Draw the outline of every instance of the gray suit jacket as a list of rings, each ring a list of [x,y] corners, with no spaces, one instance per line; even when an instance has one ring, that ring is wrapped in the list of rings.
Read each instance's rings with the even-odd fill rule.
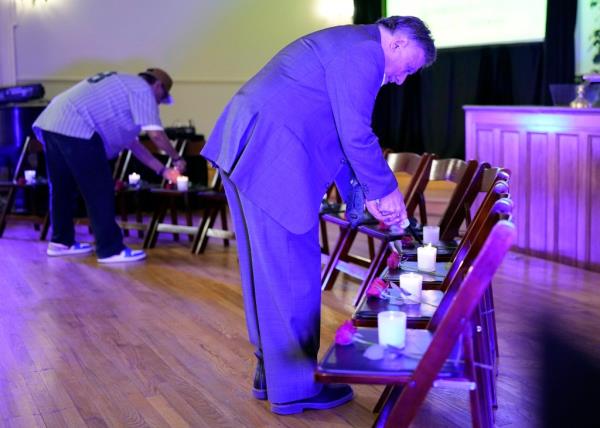
[[[384,71],[384,58],[377,24],[335,27],[304,36],[283,49],[255,76],[245,84],[231,100],[220,117],[202,153],[228,174],[240,192],[266,212],[286,229],[294,233],[305,233],[317,223],[320,201],[334,179],[344,195],[350,165],[369,201],[391,193],[397,186],[396,179],[384,160],[378,141],[371,128],[371,117],[376,96],[382,83]]]

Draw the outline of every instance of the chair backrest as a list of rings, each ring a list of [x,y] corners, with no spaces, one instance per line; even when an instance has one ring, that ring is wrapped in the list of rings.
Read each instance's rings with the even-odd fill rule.
[[[427,173],[427,180],[422,180],[414,190],[418,203],[407,206],[407,212],[409,217],[413,217],[418,204],[420,220],[423,225],[427,225],[427,210],[425,198],[425,191],[430,182],[443,181],[455,183],[455,188],[449,201],[444,215],[441,220],[446,223],[445,216],[451,216],[460,204],[468,187],[472,180],[478,169],[478,162],[474,160],[466,161],[459,159],[448,158],[450,159],[432,159],[429,170]],[[439,234],[442,234],[442,229]]]
[[[456,288],[472,264],[495,225],[502,220],[508,220],[512,217],[513,204],[511,200],[507,198],[502,198],[495,202],[490,212],[477,230],[473,229],[472,237],[457,249],[454,255],[450,267],[441,287],[444,292],[444,295],[434,315],[430,321],[429,326],[434,331],[457,290]]]
[[[503,198],[507,198],[509,193],[509,187],[507,182],[500,180],[489,190],[478,210],[474,220],[469,226],[463,238],[454,253],[451,260],[451,265],[446,280],[450,280],[454,270],[461,265],[454,262],[460,262],[461,258],[465,257],[466,252],[468,251],[480,232],[486,224],[494,210],[502,210],[507,212],[509,205],[506,203],[500,206],[496,207],[496,203]],[[441,285],[443,290],[447,289],[447,281]],[[512,202],[510,202],[510,208],[512,208]],[[488,231],[490,227],[488,223]]]
[[[125,149],[119,153],[113,169],[113,179],[125,181],[129,174],[135,172],[140,174],[144,180],[151,181],[155,183],[161,183],[162,188],[167,181],[156,176],[154,172],[142,163],[136,160],[134,162],[134,157],[131,150]],[[150,138],[141,138],[140,141],[150,152],[155,157],[165,166],[169,167],[172,161],[166,152],[156,147]],[[179,149],[180,142],[177,140],[174,144],[177,149]]]
[[[511,172],[509,169],[500,167],[492,167],[485,171],[481,181],[480,186],[470,200],[469,199],[465,200],[464,207],[466,225],[469,225],[471,221],[471,215],[474,210],[476,212],[481,204],[484,195],[499,181],[503,181],[510,185]]]
[[[460,228],[464,222],[468,227],[472,221],[471,212],[476,205],[475,202],[479,195],[479,204],[483,198],[497,181],[502,180],[508,182],[510,177],[510,171],[497,167],[492,167],[487,163],[481,163],[477,169],[460,200],[455,203],[453,213],[447,210],[440,222],[440,239],[443,241],[448,241],[453,239],[459,235]]]
[[[206,159],[201,155],[201,151],[206,143],[203,136],[194,136],[191,138],[181,141],[178,147],[178,151],[181,157],[185,159],[187,166],[185,173],[189,178],[190,182],[192,182],[196,185],[201,185],[206,186],[212,189],[219,190],[220,186],[220,177],[218,177],[218,172],[211,167]]]
[[[385,412],[385,421],[377,421],[376,425],[397,426],[407,427],[414,418],[438,374],[464,330],[466,324],[472,317],[477,306],[481,300],[494,275],[512,244],[516,234],[514,226],[510,221],[500,221],[495,225],[470,268],[466,276],[462,280],[457,292],[434,333],[432,340],[416,368],[407,387],[403,388],[398,398],[393,404],[389,412]]]
[[[27,162],[27,157],[30,155],[34,155],[43,154],[43,146],[36,138],[32,136],[28,136],[25,140],[22,147],[16,164],[13,173],[12,180],[15,184],[23,175],[26,168]]]
[[[124,181],[126,175],[128,171],[132,156],[132,152],[127,149],[123,149],[118,155],[113,166],[113,172],[112,176],[114,181],[119,180]]]
[[[424,155],[420,155],[415,153],[407,152],[389,152],[386,157],[386,161],[391,170],[395,173],[400,172],[404,172],[412,176],[416,173],[420,165]]]
[[[423,187],[423,183],[428,181],[427,175],[433,158],[432,154],[426,153],[419,155],[415,153],[405,152],[393,152],[386,155],[386,160],[390,168],[395,174],[400,173],[405,173],[411,176],[410,181],[403,193],[405,205],[411,207],[418,205],[418,194],[415,189]]]

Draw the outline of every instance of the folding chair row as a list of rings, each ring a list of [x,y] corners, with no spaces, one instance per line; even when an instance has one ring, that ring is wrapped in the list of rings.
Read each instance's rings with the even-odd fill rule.
[[[168,184],[164,178],[156,176],[155,172],[133,158],[132,150],[123,150],[117,161],[118,170],[116,181],[115,191],[117,210],[119,217],[118,223],[125,236],[129,236],[129,230],[137,230],[139,239],[143,237],[148,224],[144,219],[144,211],[149,205],[151,210],[149,194],[151,189],[164,187]],[[140,141],[150,152],[157,159],[166,167],[170,167],[173,161],[164,151],[160,149],[148,138],[144,138]],[[183,156],[188,139],[171,141],[180,156]],[[128,182],[128,176],[133,173],[140,175],[140,181],[134,185]],[[136,220],[130,221],[129,214],[134,214]]]
[[[359,335],[360,340],[347,345],[333,344],[316,367],[316,379],[323,383],[340,383],[382,384],[387,386],[376,408],[377,416],[373,426],[382,427],[408,427],[416,415],[431,386],[461,388],[469,391],[473,427],[491,427],[494,423],[492,405],[490,369],[485,354],[487,346],[485,335],[480,334],[481,327],[482,299],[495,273],[514,240],[515,228],[508,220],[501,220],[494,226],[481,247],[470,247],[468,260],[473,260],[463,271],[466,275],[454,275],[448,287],[449,292],[444,296],[443,303],[427,325],[427,329],[406,329],[406,346],[401,350],[386,346],[382,359],[369,359],[364,356],[369,343],[377,343],[377,328],[360,327],[355,335]]]
[[[458,275],[465,275],[473,260],[477,255],[482,244],[487,238],[493,226],[502,220],[509,219],[512,213],[513,203],[508,197],[508,184],[504,181],[498,181],[486,197],[454,256],[450,267],[439,287],[432,287],[433,283],[424,282],[429,288],[422,291],[421,300],[419,304],[408,302],[401,298],[399,293],[393,296],[388,293],[381,296],[363,295],[353,315],[352,320],[354,324],[373,327],[377,326],[377,319],[378,313],[391,310],[407,313],[408,326],[415,328],[423,328],[435,314],[443,313],[445,304],[450,301],[456,290],[451,289],[454,279]],[[490,391],[493,405],[496,406],[495,379],[499,354],[497,340],[497,332],[491,284],[486,290],[481,306],[480,323],[485,326],[484,336],[487,340],[487,346],[480,351],[488,366],[493,368],[494,375],[489,379]],[[404,263],[391,273],[384,274],[388,279],[398,281],[399,275],[407,270],[412,271],[417,270],[415,265],[408,266]],[[437,278],[422,274],[425,280]]]
[[[352,276],[364,277],[364,273],[370,266],[375,256],[373,241],[369,239],[369,259],[351,254],[349,250],[355,239],[359,229],[350,228],[350,224],[345,217],[345,213],[325,213],[321,215],[323,228],[328,222],[339,227],[339,236],[333,249],[322,271],[321,278],[322,290],[331,289],[340,271],[353,274],[352,270],[347,269],[348,265],[353,264],[364,268]],[[406,206],[417,207],[419,194],[414,190],[420,187],[432,159],[432,155],[426,153],[422,155],[411,153],[389,153],[386,158],[391,170],[397,175],[403,174],[411,176],[410,182],[404,192]]]
[[[16,192],[20,190],[24,191],[27,202],[32,201],[30,210],[33,216],[18,216],[25,220],[33,221],[36,229],[40,229],[39,240],[45,240],[50,226],[49,206],[48,202],[49,194],[49,185],[48,180],[45,176],[45,163],[43,146],[34,136],[27,138],[22,147],[12,180],[0,183],[0,188],[7,189],[7,198],[0,215],[0,237],[3,234],[7,220],[14,207]],[[132,154],[128,151],[122,151],[112,166],[114,181],[123,180]],[[37,159],[36,179],[28,184],[24,178],[24,172],[28,164],[28,158],[34,155]],[[85,212],[84,202],[79,198],[74,203],[78,205],[80,211]]]
[[[43,148],[40,142],[32,136],[26,138],[20,151],[18,159],[11,180],[0,181],[0,190],[6,193],[6,197],[5,202],[0,213],[0,237],[2,237],[9,219],[18,219],[33,222],[35,230],[41,230],[39,239],[43,239],[46,235],[48,227],[48,223],[46,219],[46,215],[48,208],[48,183],[46,178],[36,173],[35,180],[27,182],[23,174],[29,165],[28,160],[31,157],[36,157],[37,163],[44,164]],[[29,215],[24,215],[14,216],[12,215],[19,190],[23,192],[25,201],[29,203]]]
[[[218,175],[214,175],[213,182],[208,186],[198,183],[192,183],[187,190],[178,190],[174,183],[169,183],[163,179],[159,182],[143,179],[149,173],[151,179],[155,178],[152,172],[144,171],[143,166],[140,184],[133,186],[122,186],[117,196],[121,220],[120,224],[126,235],[129,229],[138,230],[138,236],[144,239],[143,248],[155,247],[159,233],[172,233],[174,241],[179,241],[179,234],[187,235],[191,245],[191,251],[196,254],[203,252],[210,237],[218,237],[223,239],[226,247],[234,236],[232,232],[227,230],[226,201],[222,189],[219,193],[220,181]],[[186,159],[191,166],[197,159],[206,162],[199,153],[204,145],[204,139],[186,138],[175,141],[175,146],[180,156]],[[143,142],[147,148],[168,167],[173,162],[165,153],[159,150],[149,140]],[[194,224],[194,212],[197,205],[203,213],[198,225]],[[220,214],[223,230],[212,229],[216,216]],[[136,221],[130,222],[128,218],[129,205],[134,205]],[[122,180],[130,172],[134,172],[127,160],[123,169]],[[184,224],[179,223],[180,211],[185,214]],[[146,222],[145,208],[151,210]],[[170,224],[164,221],[169,213]],[[212,213],[215,205],[219,207],[216,213]],[[131,159],[131,152],[126,155]]]
[[[481,183],[475,184],[481,193],[486,195],[482,203],[477,210],[476,221],[471,222],[464,237],[458,244],[454,241],[441,241],[437,248],[438,253],[435,272],[427,277],[427,286],[434,287],[442,281],[438,278],[443,278],[448,272],[447,261],[452,262],[460,252],[462,246],[470,244],[471,237],[478,232],[482,222],[490,212],[495,201],[502,197],[508,196],[509,189],[508,180],[511,174],[506,170],[495,168],[489,168],[480,177],[486,177],[486,186],[490,186],[490,181],[487,177],[494,176],[491,187],[481,187]],[[389,244],[399,237],[389,232],[380,232],[370,229],[365,232],[370,233],[381,241],[377,260],[372,264],[368,274],[361,283],[353,304],[357,305],[371,281],[383,271],[386,259],[391,252]],[[402,257],[406,267],[412,269],[417,269],[417,244],[413,240],[411,248],[403,248]],[[465,212],[470,211],[472,205],[463,207],[458,205],[455,210]],[[388,274],[397,276],[399,272],[392,270]]]
[[[225,246],[229,246],[229,240],[235,238],[235,234],[228,229],[227,212],[227,203],[218,171],[214,173],[212,183],[207,187],[184,192],[171,189],[156,189],[152,191],[157,201],[155,210],[149,224],[143,246],[147,248],[152,248],[156,245],[158,234],[166,232],[187,234],[192,240],[191,251],[194,255],[203,253],[210,238],[217,238],[222,239]],[[195,197],[201,205],[202,215],[198,226],[191,225],[189,221],[187,225],[178,225],[176,221],[169,223],[164,222],[168,208],[174,204],[178,198]],[[220,218],[222,228],[217,230],[214,226],[217,218]]]
[[[362,292],[353,316],[353,323],[357,325],[370,326],[377,326],[377,314],[381,311],[410,309],[415,318],[411,323],[423,323],[428,321],[428,316],[432,314],[439,302],[439,298],[448,290],[449,283],[469,261],[467,257],[469,253],[473,257],[476,253],[477,246],[483,242],[493,226],[502,219],[507,219],[511,216],[513,205],[511,200],[505,197],[506,193],[500,193],[494,192],[492,199],[496,199],[490,209],[478,216],[482,222],[473,223],[476,227],[470,227],[467,234],[456,251],[450,264],[445,273],[441,275],[428,275],[427,273],[419,272],[423,277],[423,288],[424,300],[422,305],[401,304],[402,299],[382,299],[370,296]],[[386,281],[398,283],[400,275],[405,273],[418,271],[416,265],[402,261],[397,269],[386,269],[381,277]]]
[[[458,229],[464,220],[466,194],[473,186],[480,187],[484,166],[479,166],[476,161],[464,161],[456,159],[433,159],[430,155],[419,175],[415,175],[406,193],[405,203],[409,217],[412,217],[417,207],[420,207],[421,216],[426,222],[427,216],[425,206],[425,192],[428,183],[436,181],[446,181],[455,183],[455,187],[440,224],[445,228],[440,231],[440,235],[445,238],[452,233],[458,233]],[[367,270],[360,272],[361,285],[359,289],[363,291],[381,269],[384,263],[389,242],[401,238],[401,235],[394,231],[380,227],[380,225],[361,225],[355,231],[348,227],[340,232],[340,237],[336,246],[322,273],[322,289],[326,290],[332,288],[340,270],[348,271],[346,264],[360,262]],[[376,251],[372,252],[370,260],[359,260],[349,252],[358,234],[365,234],[369,239],[379,241],[379,245]],[[452,241],[446,241],[446,257],[450,254],[457,245]],[[358,302],[359,295],[354,303]]]

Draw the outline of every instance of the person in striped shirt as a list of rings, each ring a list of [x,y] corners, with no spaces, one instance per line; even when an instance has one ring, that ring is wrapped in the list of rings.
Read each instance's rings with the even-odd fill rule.
[[[96,242],[96,254],[100,263],[130,262],[145,259],[145,251],[128,249],[124,244],[122,233],[115,220],[114,184],[108,160],[115,157],[121,150],[128,149],[143,163],[167,180],[174,181],[186,166],[164,132],[159,115],[158,104],[163,103],[170,104],[172,99],[169,93],[173,83],[171,77],[164,71],[158,68],[151,68],[136,75],[118,73],[113,71],[99,73],[84,80],[56,96],[33,124],[34,133],[44,145],[50,186],[50,211],[52,227],[52,236],[47,251],[48,256],[56,256],[91,253],[93,249],[91,244],[76,242],[73,218],[73,201],[78,187],[84,199]],[[145,131],[157,147],[165,151],[174,161],[174,168],[166,168],[137,140],[140,131]]]

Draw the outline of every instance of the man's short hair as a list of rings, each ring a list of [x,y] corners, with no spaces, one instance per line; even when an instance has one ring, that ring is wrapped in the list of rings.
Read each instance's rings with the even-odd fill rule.
[[[425,55],[425,67],[430,65],[436,60],[436,50],[432,36],[430,31],[426,24],[419,18],[411,16],[392,16],[379,19],[376,23],[383,26],[392,32],[397,31],[405,31],[411,38],[419,43],[422,48]]]

